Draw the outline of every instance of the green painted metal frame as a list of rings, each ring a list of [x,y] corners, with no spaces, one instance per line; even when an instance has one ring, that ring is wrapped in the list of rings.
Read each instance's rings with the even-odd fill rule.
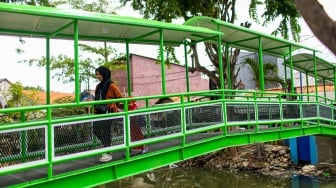
[[[319,126],[312,126],[303,128],[286,130],[287,131],[264,132],[227,136],[222,135],[196,143],[190,144],[185,144],[184,146],[171,148],[168,150],[146,155],[146,157],[141,157],[126,161],[99,165],[91,168],[76,172],[72,172],[68,174],[56,175],[52,180],[48,181],[44,179],[36,180],[18,185],[18,187],[44,187],[57,188],[61,186],[74,186],[73,182],[76,182],[75,187],[92,187],[92,186],[110,182],[134,175],[188,159],[199,156],[225,148],[230,147],[262,142],[287,139],[297,137],[311,135],[328,135],[335,136],[335,128]],[[129,169],[131,165],[132,170]]]
[[[13,12],[14,15],[32,15],[44,17],[68,19],[72,21],[50,33],[42,31],[33,33],[35,35],[46,38],[46,56],[50,58],[50,50],[49,46],[51,37],[67,38],[74,41],[75,63],[75,88],[76,102],[70,104],[50,105],[50,62],[47,63],[46,73],[47,77],[47,105],[0,110],[0,112],[8,112],[20,110],[21,114],[28,110],[47,109],[47,120],[36,122],[30,122],[12,125],[0,125],[0,132],[22,127],[37,126],[42,123],[47,124],[48,148],[47,162],[34,166],[22,169],[9,171],[1,174],[17,172],[48,165],[48,177],[12,186],[13,187],[62,187],[72,185],[75,181],[77,187],[88,187],[105,183],[178,162],[228,147],[278,140],[309,135],[327,135],[336,136],[335,127],[331,126],[324,126],[320,124],[309,126],[304,126],[300,118],[301,126],[290,129],[283,129],[283,119],[280,120],[281,124],[280,129],[264,131],[257,128],[253,132],[231,134],[227,130],[229,124],[225,116],[227,108],[223,109],[223,115],[224,123],[215,128],[222,128],[222,134],[214,137],[191,143],[186,142],[187,131],[184,121],[182,135],[171,137],[182,139],[181,145],[137,157],[129,158],[130,142],[126,142],[127,152],[125,161],[118,161],[99,165],[89,168],[57,175],[53,174],[54,159],[51,153],[52,149],[52,124],[77,119],[52,119],[51,109],[55,107],[65,107],[92,105],[103,102],[94,102],[80,103],[79,98],[80,87],[79,83],[78,44],[80,37],[93,40],[120,40],[126,43],[126,51],[129,52],[129,42],[159,44],[160,50],[162,81],[162,97],[170,96],[166,91],[165,80],[164,51],[163,47],[167,44],[180,45],[185,45],[185,51],[187,45],[196,42],[207,41],[218,44],[220,46],[225,45],[226,50],[230,47],[240,47],[257,51],[259,55],[259,62],[262,66],[262,58],[263,52],[278,56],[291,56],[293,51],[301,48],[312,51],[316,62],[315,50],[280,39],[252,31],[211,18],[194,18],[183,25],[184,26],[158,22],[152,22],[147,20],[115,17],[99,14],[92,14],[83,13],[78,15],[67,11],[40,7],[34,7],[15,5],[11,5],[0,3],[0,13]],[[118,38],[111,36],[80,36],[78,26],[83,21],[100,22],[107,23],[111,20],[118,24],[123,25],[135,26],[155,29],[147,33],[127,38]],[[194,42],[189,44],[184,40],[178,41],[172,40],[167,42],[163,30],[171,32],[193,33],[191,36],[186,34],[185,39],[189,37]],[[220,101],[224,103],[232,99],[225,99],[225,93],[231,94],[238,92],[230,88],[224,89],[223,69],[219,69],[221,80]],[[228,41],[225,35],[225,27],[232,31],[240,32],[249,38],[242,40]],[[254,92],[252,98],[247,101],[256,105],[259,99],[257,95],[262,95],[266,94],[263,80],[261,84],[261,92]],[[31,34],[33,32],[0,27],[0,33],[25,34]],[[262,49],[263,40],[276,42],[280,46]],[[256,46],[246,46],[240,43],[255,40],[259,40]],[[104,102],[122,102],[126,105],[130,99],[105,100]],[[163,109],[169,109],[176,106],[172,105],[163,107],[152,107],[148,110]],[[61,33],[66,29],[73,26],[73,35]],[[220,67],[222,67],[222,47],[218,49]],[[182,119],[185,117],[184,108],[189,105],[182,100]],[[157,96],[136,97],[145,100],[148,108],[148,100]],[[291,78],[293,78],[293,68],[295,67],[290,59]],[[204,23],[207,27],[193,25],[198,21]],[[133,113],[127,110],[121,114],[127,117]],[[159,33],[159,39],[145,38],[152,36]],[[180,94],[182,99],[186,96],[197,93]],[[131,84],[128,79],[129,96],[131,89]],[[316,63],[314,63],[314,74],[316,79]],[[315,91],[316,102],[320,98]],[[208,131],[208,127],[197,131]],[[129,58],[127,71],[129,77]],[[86,118],[77,117],[78,121]],[[125,133],[131,131],[127,127]],[[126,141],[130,139],[126,133]],[[278,98],[279,105],[283,102]],[[289,50],[279,50],[287,47]],[[129,119],[125,117],[127,125]],[[261,70],[261,77],[264,76]],[[316,118],[318,123],[320,118]],[[108,115],[100,115],[103,117]],[[87,116],[91,118],[95,116]]]

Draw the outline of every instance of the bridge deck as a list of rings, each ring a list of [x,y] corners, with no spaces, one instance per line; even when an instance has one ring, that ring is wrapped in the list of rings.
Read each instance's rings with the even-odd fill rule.
[[[42,167],[32,170],[18,173],[10,175],[0,176],[0,187],[5,187],[38,179],[47,177],[47,167]],[[90,157],[78,160],[74,160],[69,162],[59,164],[55,164],[53,168],[54,175],[86,168],[103,164],[105,164],[98,161],[100,156],[93,156],[95,157]],[[163,149],[181,145],[181,139],[174,139],[166,141],[150,145],[148,153],[158,151]],[[222,134],[219,132],[215,132],[213,133],[203,133],[195,135],[188,137],[187,142],[192,142]],[[113,158],[112,162],[125,159],[125,149],[117,152],[112,153]],[[136,155],[141,155],[138,153],[133,153]]]

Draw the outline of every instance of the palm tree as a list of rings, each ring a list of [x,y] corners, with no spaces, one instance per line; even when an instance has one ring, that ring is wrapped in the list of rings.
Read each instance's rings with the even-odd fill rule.
[[[278,76],[278,69],[277,64],[268,62],[265,62],[264,64],[263,62],[264,81],[265,85],[274,86],[279,86],[279,84],[282,86],[284,86],[284,80]],[[246,58],[244,63],[249,65],[253,72],[253,79],[255,82],[257,91],[259,88],[260,90],[260,71],[259,62],[258,62],[254,59],[250,58]],[[257,154],[256,158],[258,159],[262,159],[263,149],[264,148],[262,143],[257,143]]]
[[[264,64],[263,62],[264,80],[265,85],[274,86],[279,86],[279,83],[282,87],[284,84],[284,80],[278,76],[278,68],[276,64],[275,63],[265,62]],[[250,58],[246,58],[244,64],[245,64],[249,65],[253,72],[253,79],[255,82],[257,91],[259,88],[260,90],[260,70],[259,63],[254,59]]]

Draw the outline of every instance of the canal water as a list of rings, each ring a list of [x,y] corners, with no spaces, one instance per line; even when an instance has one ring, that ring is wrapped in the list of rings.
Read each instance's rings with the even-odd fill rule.
[[[262,176],[252,172],[236,172],[220,171],[216,169],[184,169],[176,167],[178,168],[163,168],[141,174],[96,187],[97,188],[336,188],[336,180],[320,180],[304,176],[284,176],[275,178]]]

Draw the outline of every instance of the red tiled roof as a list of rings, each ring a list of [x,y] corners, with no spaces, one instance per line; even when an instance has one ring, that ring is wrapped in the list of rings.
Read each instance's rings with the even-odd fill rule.
[[[46,92],[44,91],[40,91],[24,90],[23,93],[28,96],[31,96],[38,101],[38,104],[46,104]],[[74,98],[74,93],[69,93],[55,92],[51,92],[50,97],[51,104],[53,104],[55,100],[61,98],[66,97],[70,97]]]

